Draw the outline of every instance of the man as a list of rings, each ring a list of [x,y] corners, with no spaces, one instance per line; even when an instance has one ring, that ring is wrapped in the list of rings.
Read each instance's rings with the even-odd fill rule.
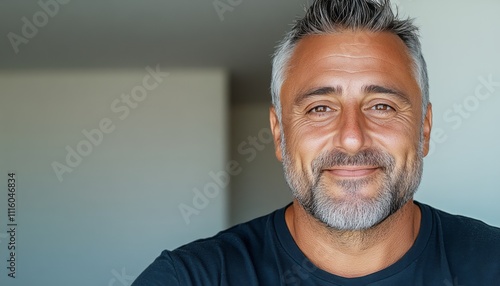
[[[448,214],[412,200],[422,176],[423,158],[428,153],[432,119],[426,66],[417,34],[418,30],[410,20],[396,19],[388,1],[362,0],[316,0],[302,19],[298,21],[279,47],[274,57],[272,85],[273,105],[270,111],[270,120],[278,159],[283,162],[285,176],[294,196],[292,204],[271,214],[224,231],[209,239],[199,240],[173,251],[165,251],[132,285],[500,285],[500,230],[473,219]]]

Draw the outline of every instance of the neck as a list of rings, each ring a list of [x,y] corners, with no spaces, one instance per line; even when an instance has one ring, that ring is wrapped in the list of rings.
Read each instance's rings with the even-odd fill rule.
[[[286,223],[294,239],[298,246],[308,259],[318,267],[330,273],[347,278],[360,277],[379,271],[391,265],[401,258],[412,246],[418,234],[421,215],[419,207],[411,200],[395,213],[373,228],[361,231],[338,231],[327,227],[307,213],[298,202],[294,201],[293,205],[286,210]]]

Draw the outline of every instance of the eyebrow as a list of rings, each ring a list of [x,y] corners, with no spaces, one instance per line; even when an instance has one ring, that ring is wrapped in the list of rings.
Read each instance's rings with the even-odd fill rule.
[[[301,103],[309,98],[316,96],[329,95],[327,94],[341,95],[342,93],[342,88],[339,86],[327,86],[325,87],[315,88],[311,90],[301,94],[295,98],[294,103],[296,106],[301,105]]]
[[[363,88],[363,91],[368,94],[385,94],[394,96],[399,99],[403,101],[405,103],[409,105],[411,105],[411,101],[410,101],[408,96],[403,92],[400,91],[393,88],[385,87],[377,85],[368,85]]]
[[[311,90],[301,94],[295,98],[294,102],[295,106],[299,106],[303,102],[308,99],[312,97],[332,94],[333,95],[342,95],[343,91],[341,86],[326,86],[325,87],[315,88]],[[411,105],[409,98],[405,93],[391,87],[386,87],[378,85],[367,85],[362,88],[363,92],[367,94],[385,94],[393,96],[397,98],[407,104]]]

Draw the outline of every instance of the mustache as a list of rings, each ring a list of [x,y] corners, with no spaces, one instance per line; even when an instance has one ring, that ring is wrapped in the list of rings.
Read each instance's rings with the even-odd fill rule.
[[[395,160],[393,156],[386,152],[381,150],[371,148],[373,149],[366,149],[359,152],[354,155],[350,155],[339,150],[325,151],[312,161],[312,169],[315,174],[320,174],[323,170],[341,166],[375,166],[390,170],[394,168],[395,164]]]

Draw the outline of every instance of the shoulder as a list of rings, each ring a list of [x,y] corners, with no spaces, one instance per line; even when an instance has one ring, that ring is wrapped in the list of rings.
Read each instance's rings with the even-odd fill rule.
[[[242,278],[252,279],[252,272],[257,270],[259,261],[265,260],[268,255],[273,235],[275,236],[274,217],[285,210],[281,209],[272,213],[235,226],[220,232],[213,237],[197,240],[182,246],[172,251],[165,251],[139,276],[138,281],[170,281],[165,284],[150,284],[154,285],[223,285],[229,281],[231,286]],[[132,285],[151,285],[147,283],[141,284],[137,283]],[[256,284],[249,281],[251,285]],[[159,278],[150,278],[155,276]]]
[[[274,233],[273,219],[278,211],[272,213],[232,227],[226,230],[220,232],[213,237],[197,240],[182,246],[170,252],[173,259],[180,263],[191,263],[196,261],[201,264],[208,259],[212,263],[217,260],[224,260],[229,256],[233,259],[243,256],[251,256],[264,246],[263,242]]]
[[[178,279],[178,276],[174,264],[170,255],[169,251],[163,251],[160,256],[156,258],[154,262],[146,268],[132,284],[132,286],[146,286],[153,285],[157,286],[170,285],[181,285]]]
[[[459,215],[453,215],[446,212],[431,208],[435,219],[436,229],[441,246],[445,251],[445,258],[450,266],[450,270],[455,277],[460,277],[461,281],[483,281],[487,283],[500,280],[500,228],[489,225],[479,220],[472,218]],[[475,285],[487,285],[479,283]]]
[[[500,228],[489,225],[479,220],[472,218],[459,215],[455,215],[439,210],[432,208],[434,214],[438,219],[446,241],[452,243],[454,242],[463,246],[470,246],[470,248],[476,249],[482,247],[489,247],[498,246],[500,242]]]

